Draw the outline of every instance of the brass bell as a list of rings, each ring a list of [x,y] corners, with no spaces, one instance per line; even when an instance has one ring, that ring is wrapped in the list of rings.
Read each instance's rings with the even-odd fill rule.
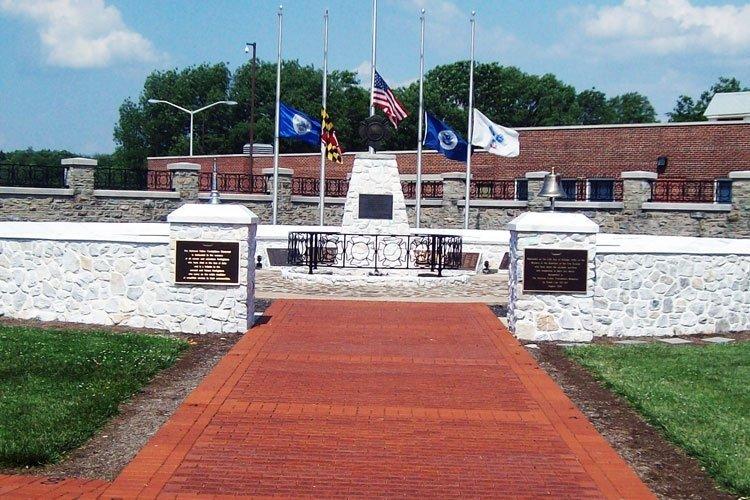
[[[565,195],[560,187],[560,176],[554,172],[554,167],[552,172],[545,175],[542,187],[538,195],[540,197],[550,198],[551,211],[554,211],[555,207],[555,199],[565,197]]]

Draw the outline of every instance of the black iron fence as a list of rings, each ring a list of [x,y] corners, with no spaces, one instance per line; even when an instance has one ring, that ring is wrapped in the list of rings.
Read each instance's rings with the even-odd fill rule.
[[[67,167],[60,165],[32,165],[8,163],[0,163],[0,186],[13,187],[56,188],[63,188],[67,187]]]
[[[443,196],[443,181],[422,181],[421,194],[421,198],[426,199],[441,199]],[[416,181],[401,181],[402,189],[405,199],[416,199]]]
[[[471,181],[470,190],[470,194],[471,198],[478,199],[511,200],[516,200],[516,180],[512,179],[505,179],[503,180],[475,180]]]
[[[652,182],[651,187],[651,201],[656,202],[682,202],[711,203],[715,201],[716,197],[716,183],[712,180],[695,180],[673,179],[660,179]],[[731,202],[731,187],[728,195]]]
[[[265,194],[269,193],[267,180],[266,176],[262,175],[238,174],[234,173],[217,173],[217,188],[220,192],[233,193],[240,193],[253,194],[251,193]],[[201,173],[199,177],[199,190],[205,192],[211,190],[211,185],[212,173]]]
[[[112,167],[98,167],[94,173],[94,183],[95,189],[110,190],[137,190],[170,191],[174,188],[172,184],[173,178],[173,173],[169,171],[137,169],[127,169]]]
[[[294,177],[292,180],[292,194],[304,196],[319,196],[320,192],[320,179],[309,177]],[[346,197],[348,191],[349,183],[348,179],[333,178],[329,179],[325,179],[325,195],[332,197]]]
[[[372,269],[376,271],[383,270],[412,269],[429,269],[441,276],[444,269],[460,269],[462,261],[462,240],[461,236],[445,235],[405,235],[355,234],[332,232],[290,232],[288,237],[287,264],[294,266],[306,266],[311,274],[319,267]]]

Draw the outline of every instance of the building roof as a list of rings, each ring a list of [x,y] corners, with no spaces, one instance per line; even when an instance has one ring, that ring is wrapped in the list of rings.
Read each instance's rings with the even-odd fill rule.
[[[715,94],[703,114],[710,120],[737,119],[750,119],[750,90],[743,92],[721,93]]]

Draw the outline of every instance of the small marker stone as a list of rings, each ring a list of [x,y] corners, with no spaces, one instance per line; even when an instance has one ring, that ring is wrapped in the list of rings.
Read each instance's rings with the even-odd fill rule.
[[[540,347],[536,344],[530,343],[532,344],[525,344],[524,347],[533,349],[537,349]]]
[[[673,345],[687,344],[691,344],[693,342],[692,341],[684,339],[678,338],[659,338],[658,341],[661,342]]]
[[[705,342],[713,343],[718,344],[729,343],[734,342],[735,339],[723,337],[710,337],[701,339]]]

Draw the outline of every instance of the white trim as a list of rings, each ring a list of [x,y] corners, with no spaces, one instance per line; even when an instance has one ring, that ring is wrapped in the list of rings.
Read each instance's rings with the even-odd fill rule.
[[[438,199],[434,198],[422,198],[421,202],[421,206],[442,206],[442,198]],[[416,199],[405,199],[405,206],[416,206]]]
[[[470,206],[475,207],[514,208],[524,208],[528,206],[528,201],[522,200],[506,200],[484,199],[470,199]]]
[[[645,202],[641,205],[643,210],[667,211],[700,211],[723,212],[730,212],[732,208],[732,203],[683,203],[661,202]]]
[[[220,193],[220,199],[226,201],[243,201],[264,202],[268,202],[272,200],[272,196],[268,194],[257,194],[235,193]],[[210,192],[202,192],[198,194],[198,199],[205,200],[210,199]]]
[[[624,205],[623,202],[587,201],[558,201],[554,204],[556,208],[568,208],[591,209],[622,209]],[[549,207],[550,203],[547,201],[544,205],[545,207]]]
[[[422,174],[421,177],[423,183],[429,181],[442,181],[442,174]],[[416,174],[400,174],[400,179],[403,181],[407,181],[416,182]]]
[[[314,196],[292,195],[291,198],[292,203],[305,203],[318,204],[320,200],[319,196]],[[346,200],[346,197],[332,197],[326,196],[324,202],[327,204],[344,204]]]
[[[46,196],[75,196],[75,189],[67,188],[41,188],[19,187],[0,187],[0,195],[23,195]]]
[[[146,199],[150,198],[161,199],[180,199],[180,193],[169,191],[148,191],[126,190],[94,190],[92,194],[96,197],[130,198],[141,198]]]

